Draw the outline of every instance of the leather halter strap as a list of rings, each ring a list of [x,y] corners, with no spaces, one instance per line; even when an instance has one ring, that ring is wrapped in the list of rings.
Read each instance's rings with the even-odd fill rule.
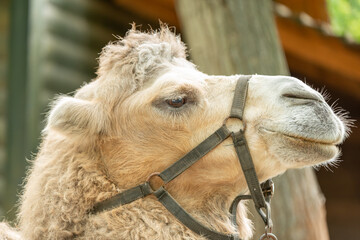
[[[237,240],[240,238],[236,235],[226,235],[210,229],[197,222],[192,216],[183,209],[163,186],[155,190],[151,186],[149,182],[150,178],[155,175],[159,176],[165,184],[171,181],[191,166],[208,153],[231,135],[238,158],[246,179],[251,195],[240,195],[235,198],[230,208],[232,215],[232,221],[236,226],[236,209],[238,204],[241,200],[250,199],[254,201],[255,206],[266,225],[271,224],[269,203],[270,199],[268,196],[265,202],[263,190],[260,186],[246,140],[245,141],[244,129],[237,132],[231,132],[225,124],[206,139],[176,162],[160,173],[155,173],[149,176],[147,181],[137,186],[122,192],[110,198],[96,204],[90,212],[94,214],[116,208],[152,194],[163,204],[165,208],[187,227],[196,233],[205,236],[209,239],[220,240]],[[243,121],[243,116],[247,92],[248,81],[252,75],[246,76],[239,76],[235,90],[234,98],[229,118],[236,118]]]
[[[157,175],[163,180],[165,185],[187,169],[223,141],[230,136],[231,132],[227,128],[226,126],[223,126],[216,131],[196,147],[176,162],[166,169]],[[105,210],[109,210],[120,205],[127,204],[140,198],[142,198],[154,192],[151,187],[148,181],[137,186],[120,193],[95,205],[92,212],[99,212]]]
[[[265,200],[260,187],[259,181],[257,177],[255,169],[250,153],[246,139],[245,140],[244,130],[240,129],[237,133],[232,132],[231,134],[236,152],[241,166],[246,179],[247,184],[249,189],[256,208],[265,208]],[[230,118],[236,118],[243,121],[243,116],[247,94],[248,82],[250,77],[244,80],[239,79],[236,85],[234,97],[230,115]]]

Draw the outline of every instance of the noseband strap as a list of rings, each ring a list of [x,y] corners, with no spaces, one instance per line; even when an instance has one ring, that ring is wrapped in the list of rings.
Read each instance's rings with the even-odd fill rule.
[[[234,98],[233,96],[233,101],[230,113],[230,118],[236,118],[240,120],[243,120],[243,116],[247,94],[248,86],[248,80],[252,77],[250,76],[244,76],[244,78],[242,78],[238,79],[235,89]]]
[[[231,205],[230,210],[232,214],[232,221],[236,226],[236,211],[238,203],[242,200],[253,199],[256,208],[267,227],[271,229],[272,225],[270,217],[270,198],[273,193],[269,194],[269,185],[272,191],[271,179],[266,182],[263,188],[260,185],[245,137],[244,133],[244,129],[234,132],[230,131],[225,124],[193,149],[162,172],[150,175],[147,181],[137,186],[122,192],[110,198],[96,204],[90,212],[94,214],[104,211],[107,211],[145,197],[152,194],[162,203],[165,208],[187,227],[199,235],[205,236],[209,239],[220,240],[237,240],[240,238],[236,235],[226,235],[210,229],[206,227],[197,221],[188,213],[183,209],[163,186],[154,190],[150,184],[150,178],[154,176],[160,177],[163,181],[164,185],[170,182],[216,147],[230,136],[232,137],[235,149],[247,183],[251,195],[240,195],[236,197]],[[238,79],[235,90],[234,98],[229,118],[235,118],[243,121],[243,117],[247,93],[248,81],[252,76],[242,76]],[[265,198],[263,192],[266,193]]]

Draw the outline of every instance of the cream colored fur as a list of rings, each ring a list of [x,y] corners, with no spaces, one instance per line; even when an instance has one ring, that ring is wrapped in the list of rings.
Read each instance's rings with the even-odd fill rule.
[[[5,240],[9,239],[14,240],[21,240],[20,234],[13,229],[7,224],[3,222],[1,222],[0,225],[0,240]]]
[[[143,33],[132,28],[124,38],[105,47],[99,59],[98,78],[78,89],[73,97],[61,96],[55,101],[49,114],[39,153],[32,164],[20,202],[18,232],[25,239],[203,239],[179,223],[153,196],[95,215],[88,213],[94,204],[145,181],[149,174],[163,170],[201,142],[220,126],[229,113],[237,76],[209,76],[198,71],[194,65],[186,60],[185,45],[166,26],[157,32]],[[250,81],[245,113],[246,135],[258,174],[261,181],[279,174],[290,168],[317,164],[334,159],[338,152],[335,145],[344,140],[345,126],[325,103],[322,96],[296,79],[282,76],[269,77],[254,75]],[[230,138],[223,143],[166,186],[175,199],[198,220],[212,229],[225,233],[240,233],[241,238],[248,239],[252,234],[251,222],[246,218],[246,207],[241,203],[238,207],[239,228],[231,225],[228,214],[230,203],[236,195],[246,191],[246,184]],[[165,100],[186,97],[187,103],[179,109],[171,108]],[[302,95],[304,100],[286,96],[289,92]],[[6,226],[1,236],[12,231]],[[230,121],[229,125],[237,127],[238,123]]]

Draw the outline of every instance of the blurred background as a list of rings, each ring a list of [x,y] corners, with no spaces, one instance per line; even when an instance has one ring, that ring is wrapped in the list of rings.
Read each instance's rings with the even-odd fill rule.
[[[143,30],[151,28],[156,29],[160,21],[176,27],[176,33],[182,33],[181,21],[177,15],[174,0],[111,0],[33,0],[29,1],[1,0],[0,5],[0,219],[13,220],[16,212],[15,204],[23,181],[28,163],[25,159],[32,159],[36,153],[47,105],[56,94],[72,92],[82,84],[89,81],[95,77],[98,53],[105,44],[116,39],[114,35],[123,36],[130,27],[129,23],[136,22]],[[359,127],[360,115],[360,0],[278,0],[273,2],[273,11],[276,21],[277,29],[291,74],[318,89],[325,88],[331,97],[329,101],[349,111],[351,118],[356,120],[355,125]],[[327,219],[331,239],[357,239],[360,234],[360,188],[360,129],[355,127],[350,136],[342,146],[342,161],[337,168],[326,169],[322,168],[316,172],[320,186],[326,198]]]

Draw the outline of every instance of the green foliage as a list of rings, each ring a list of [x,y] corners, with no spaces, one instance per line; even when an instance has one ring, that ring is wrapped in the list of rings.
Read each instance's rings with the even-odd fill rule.
[[[338,34],[342,36],[346,35],[350,35],[352,38],[358,42],[360,42],[360,0],[327,0],[328,5],[328,9],[331,21],[331,23],[336,34]]]

